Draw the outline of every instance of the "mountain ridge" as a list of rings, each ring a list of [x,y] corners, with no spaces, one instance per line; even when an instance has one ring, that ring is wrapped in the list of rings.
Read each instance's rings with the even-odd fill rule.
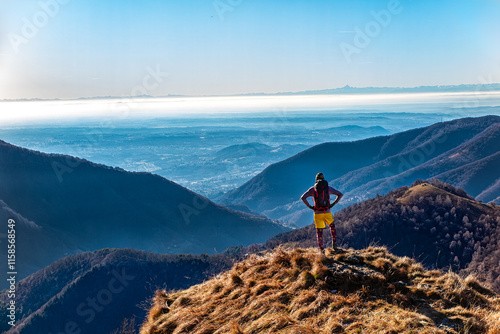
[[[343,94],[357,94],[410,93],[455,92],[491,92],[500,91],[500,83],[490,83],[486,84],[469,84],[447,85],[437,85],[429,86],[429,85],[410,87],[352,87],[348,85],[337,88],[286,92],[266,93],[262,92],[258,93],[249,93],[226,95],[184,95],[172,94],[161,96],[144,95],[132,96],[106,96],[84,97],[69,99],[51,99],[35,98],[13,99],[2,99],[0,102],[23,102],[42,101],[83,100],[122,99],[138,99],[142,98],[146,99],[153,98],[204,97],[220,97],[251,96],[269,96],[292,95],[320,95]]]
[[[313,184],[316,173],[323,172],[332,186],[345,194],[338,208],[372,197],[379,193],[386,193],[392,189],[409,184],[419,178],[428,179],[439,175],[446,178],[442,181],[457,182],[461,175],[460,167],[472,163],[478,170],[469,170],[472,179],[481,175],[483,183],[487,183],[484,189],[473,189],[472,184],[465,184],[465,189],[475,197],[494,184],[499,177],[491,167],[481,169],[488,164],[481,164],[476,161],[495,161],[497,152],[500,151],[500,116],[485,116],[477,118],[468,118],[439,123],[426,127],[407,131],[388,136],[380,136],[353,142],[326,143],[315,146],[288,159],[270,166],[240,187],[217,198],[219,202],[231,202],[245,205],[274,219],[278,219],[292,226],[303,226],[307,224],[308,211],[300,200],[301,194]],[[500,196],[495,187],[483,195],[482,200],[490,201]],[[454,159],[449,159],[453,154],[457,154]]]

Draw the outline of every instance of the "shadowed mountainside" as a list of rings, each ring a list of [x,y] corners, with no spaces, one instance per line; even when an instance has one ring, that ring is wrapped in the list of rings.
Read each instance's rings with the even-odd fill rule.
[[[15,258],[16,266],[15,270],[20,278],[24,277],[47,265],[47,261],[51,262],[62,256],[66,255],[73,249],[77,248],[76,245],[66,245],[57,235],[54,231],[49,228],[42,229],[42,227],[24,217],[7,206],[4,202],[0,200],[0,220],[2,223],[2,227],[0,244],[2,248],[1,252],[0,265],[3,268],[8,268],[7,247],[7,223],[11,218],[15,223]],[[40,256],[38,251],[51,248],[56,246],[58,247],[59,256]],[[3,279],[0,283],[0,289],[7,288],[7,282]]]
[[[12,330],[5,320],[0,323],[0,332],[15,333],[32,334],[49,333],[66,333],[68,328],[74,328],[69,332],[94,333],[110,333],[119,327],[124,318],[132,319],[136,317],[142,320],[146,314],[144,302],[153,295],[155,290],[163,288],[169,289],[182,289],[201,282],[214,274],[231,267],[233,262],[227,254],[213,255],[163,255],[129,249],[116,250],[105,249],[97,251],[68,256],[31,275],[18,283],[16,287],[16,306],[18,311],[16,325]],[[0,295],[1,314],[7,314],[6,306],[8,301],[7,292],[3,291]]]
[[[27,267],[40,268],[66,255],[109,247],[124,248],[133,248],[164,253],[211,253],[220,252],[229,247],[242,244],[246,245],[267,240],[271,236],[287,229],[265,218],[224,208],[189,190],[159,176],[147,173],[134,173],[97,164],[73,157],[42,153],[21,148],[0,141],[0,198],[3,202],[1,210],[3,216],[10,218],[21,215],[19,225],[30,226],[28,234],[18,237],[20,243],[30,243],[30,252],[22,254],[22,262]],[[18,272],[21,278],[34,271]]]

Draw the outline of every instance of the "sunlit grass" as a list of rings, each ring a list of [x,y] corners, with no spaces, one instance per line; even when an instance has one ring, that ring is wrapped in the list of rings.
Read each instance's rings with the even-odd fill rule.
[[[323,259],[316,249],[277,250],[261,256],[252,255],[243,262],[235,264],[232,269],[206,282],[183,291],[174,292],[158,291],[148,317],[141,330],[141,334],[162,333],[362,333],[500,333],[500,297],[470,276],[464,279],[452,272],[427,271],[419,264],[407,257],[401,258],[389,253],[384,247],[371,247],[361,251],[349,250],[342,254],[327,253],[327,257]]]

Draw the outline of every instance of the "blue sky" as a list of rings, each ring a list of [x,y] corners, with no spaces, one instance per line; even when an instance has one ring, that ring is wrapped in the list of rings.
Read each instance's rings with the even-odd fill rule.
[[[64,0],[18,1],[0,1],[0,98],[72,98],[88,96],[127,96],[145,93],[156,96],[171,94],[209,95],[310,90],[351,86],[407,86],[500,82],[500,0],[494,0],[412,0],[390,1],[366,0],[326,1],[200,0],[145,0],[141,1],[107,0]]]

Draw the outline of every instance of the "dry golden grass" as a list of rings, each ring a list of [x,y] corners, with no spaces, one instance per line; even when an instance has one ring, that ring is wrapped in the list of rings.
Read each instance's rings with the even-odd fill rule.
[[[462,278],[452,272],[427,271],[412,259],[395,256],[382,247],[371,247],[360,251],[348,250],[341,254],[333,254],[329,251],[324,259],[316,249],[277,250],[261,256],[252,255],[244,261],[234,265],[232,269],[202,284],[194,286],[186,290],[168,293],[164,291],[157,292],[148,317],[141,330],[141,334],[166,333],[222,334],[281,333],[471,333],[500,334],[500,298],[472,277]]]

